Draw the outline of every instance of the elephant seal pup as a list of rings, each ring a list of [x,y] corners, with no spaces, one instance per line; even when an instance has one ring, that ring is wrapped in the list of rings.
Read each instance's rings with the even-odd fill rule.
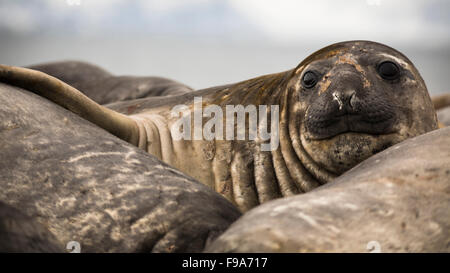
[[[115,102],[155,96],[172,96],[192,92],[193,89],[183,84],[166,78],[158,77],[116,76],[112,74],[100,67],[89,63],[77,61],[62,61],[57,62],[38,64],[30,66],[28,68],[40,71],[57,78],[81,91],[87,96],[99,104],[105,104]]]
[[[228,198],[244,211],[271,199],[309,191],[332,180],[368,157],[394,144],[437,128],[436,114],[424,82],[413,64],[401,53],[385,45],[367,41],[351,41],[334,44],[317,51],[305,59],[294,69],[285,72],[263,76],[234,84],[211,88],[169,98],[144,99],[113,104],[106,108],[94,103],[72,87],[68,86],[45,74],[23,68],[0,66],[0,81],[24,87],[65,107],[121,138],[151,153],[171,165],[192,176]],[[211,106],[227,112],[229,106],[234,108],[239,105],[248,111],[265,106],[269,109],[271,136],[270,140],[261,138],[264,122],[255,124],[260,133],[254,141],[246,133],[240,140],[234,137],[239,128],[232,124],[224,139],[205,140],[195,127],[195,109],[200,106]],[[194,140],[175,139],[173,126],[180,123],[180,114],[174,115],[173,107],[179,107],[185,105],[183,116],[194,117],[194,121],[187,125]],[[222,115],[223,125],[234,122],[235,112]],[[241,116],[246,123],[242,128],[255,128],[246,118]],[[260,112],[258,121],[264,120],[265,112]],[[201,126],[206,125],[205,119],[199,121]],[[195,97],[201,97],[200,102],[195,103]],[[220,122],[214,129],[221,128]],[[269,141],[271,150],[266,149]]]
[[[43,252],[48,253],[63,252],[64,249],[61,243],[57,240],[55,236],[43,226],[35,221],[30,217],[22,213],[17,209],[0,202],[0,253],[13,253],[17,252],[28,253]]]
[[[79,242],[83,252],[201,252],[206,244],[222,232],[240,216],[239,210],[224,198],[200,183],[163,163],[144,151],[123,141],[65,109],[35,94],[16,87],[0,83],[0,147],[1,151],[0,170],[0,200],[19,209],[34,220],[48,228],[64,246],[71,241]]]
[[[364,161],[334,181],[307,194],[275,200],[262,205],[248,212],[234,224],[204,251],[209,252],[387,252],[450,252],[450,128],[443,128],[402,142]]]

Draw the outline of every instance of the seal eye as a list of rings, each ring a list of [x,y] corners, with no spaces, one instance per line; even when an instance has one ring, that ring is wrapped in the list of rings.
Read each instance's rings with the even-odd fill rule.
[[[394,63],[390,61],[384,61],[378,65],[378,72],[382,78],[389,80],[392,80],[398,78],[400,74],[400,70],[397,64]]]
[[[311,88],[315,86],[318,80],[318,79],[317,75],[313,72],[311,71],[307,71],[303,76],[302,81],[302,85],[306,88]]]

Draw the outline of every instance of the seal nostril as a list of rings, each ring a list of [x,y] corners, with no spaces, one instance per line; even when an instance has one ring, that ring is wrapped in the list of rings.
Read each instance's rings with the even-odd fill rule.
[[[347,109],[351,109],[355,108],[355,104],[357,99],[356,96],[356,91],[352,90],[347,90],[343,92],[332,92],[333,100],[337,101],[337,102],[339,106],[339,110],[341,110],[345,107]]]
[[[351,95],[349,102],[350,107],[353,109],[357,108],[356,107],[357,98],[356,96],[356,92],[353,92]]]
[[[337,101],[337,102],[339,106],[339,110],[342,110],[343,107],[343,103],[340,96],[338,92],[335,92],[331,95],[333,96],[333,100]]]

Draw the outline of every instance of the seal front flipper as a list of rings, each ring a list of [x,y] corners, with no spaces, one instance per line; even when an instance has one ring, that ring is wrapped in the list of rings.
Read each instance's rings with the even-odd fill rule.
[[[48,99],[53,102],[73,112],[83,118],[95,124],[116,136],[134,145],[138,146],[139,142],[139,129],[135,121],[131,118],[102,106],[98,104],[86,96],[80,91],[56,78],[36,70],[12,66],[0,65],[0,81],[11,85],[20,87],[30,91]]]

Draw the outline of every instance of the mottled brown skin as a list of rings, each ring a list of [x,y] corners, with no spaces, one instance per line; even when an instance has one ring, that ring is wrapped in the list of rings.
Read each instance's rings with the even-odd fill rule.
[[[162,160],[197,179],[223,195],[245,211],[261,203],[280,197],[306,192],[330,181],[368,157],[394,144],[437,128],[436,114],[422,78],[412,63],[401,53],[384,45],[367,41],[351,41],[331,45],[310,55],[294,69],[284,72],[260,77],[234,84],[207,89],[169,98],[150,98],[107,105],[108,109],[88,102],[88,98],[80,98],[70,101],[65,100],[77,91],[67,85],[62,92],[52,86],[50,94],[38,90],[48,80],[48,76],[33,74],[36,78],[44,78],[32,86],[24,81],[34,72],[4,66],[0,68],[0,80],[28,88],[79,114],[119,137],[153,154]],[[202,96],[204,105],[217,104],[224,109],[225,105],[280,105],[279,149],[269,152],[261,152],[261,141],[238,140],[228,141],[173,141],[170,128],[178,117],[171,117],[170,112],[173,106],[180,104],[189,105],[192,112],[194,96]],[[380,77],[376,71],[377,64],[387,60],[396,62],[400,68],[401,76],[397,80],[389,81]],[[320,76],[317,84],[312,88],[304,88],[301,82],[304,73],[312,69]],[[117,127],[113,121],[117,119]]]

